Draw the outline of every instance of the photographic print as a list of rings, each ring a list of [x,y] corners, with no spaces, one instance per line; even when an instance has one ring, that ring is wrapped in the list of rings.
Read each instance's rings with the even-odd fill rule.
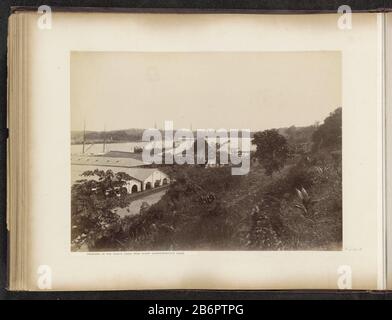
[[[337,51],[313,51],[309,52],[70,52],[71,118],[71,250],[75,252],[126,251],[252,250],[256,251],[299,250],[342,250],[342,134],[341,53]]]

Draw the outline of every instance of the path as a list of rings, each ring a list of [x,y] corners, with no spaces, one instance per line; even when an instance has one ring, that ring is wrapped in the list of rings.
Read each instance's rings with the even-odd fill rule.
[[[167,188],[162,188],[161,190],[151,193],[148,194],[143,197],[138,197],[134,200],[132,201],[128,207],[124,208],[120,208],[116,209],[116,213],[122,217],[129,215],[134,215],[139,214],[140,208],[143,202],[147,202],[150,205],[157,203],[167,191]]]

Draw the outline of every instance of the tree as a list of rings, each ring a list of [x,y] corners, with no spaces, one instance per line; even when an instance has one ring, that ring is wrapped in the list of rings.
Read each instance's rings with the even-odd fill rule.
[[[129,197],[126,197],[126,181],[131,179],[129,175],[123,172],[114,173],[110,170],[105,171],[101,170],[85,171],[82,176],[89,177],[94,177],[94,179],[85,179],[77,181],[72,187],[71,194],[72,199],[71,206],[71,219],[72,227],[71,238],[73,247],[76,249],[85,243],[90,248],[112,248],[118,240],[117,237],[121,230],[121,221],[120,216],[113,212],[113,208],[126,207],[130,202]]]
[[[334,111],[325,119],[323,124],[319,126],[312,136],[313,144],[314,149],[317,150],[321,148],[326,148],[331,147],[335,149],[340,149],[342,142],[342,108],[338,108]]]
[[[266,175],[272,175],[274,171],[279,171],[285,164],[290,155],[289,148],[286,138],[280,134],[277,129],[272,129],[261,132],[255,133],[253,138],[252,143],[256,145],[257,149],[255,155],[259,160],[266,171]]]

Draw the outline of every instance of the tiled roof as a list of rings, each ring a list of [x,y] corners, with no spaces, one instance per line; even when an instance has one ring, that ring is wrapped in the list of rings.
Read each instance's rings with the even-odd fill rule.
[[[123,151],[110,151],[103,155],[104,157],[123,158],[132,158],[137,160],[142,161],[142,153],[135,153]]]
[[[157,171],[160,172],[158,169],[146,168],[130,168],[125,171],[125,172],[132,177],[135,178],[140,181],[143,181],[150,177],[153,173]]]
[[[130,176],[136,180],[143,182],[148,178],[155,172],[159,172],[164,175],[160,170],[152,168],[137,168],[135,167],[131,168],[112,166],[97,166],[93,164],[91,165],[72,165],[71,170],[71,180],[72,184],[79,180],[87,178],[82,176],[82,173],[86,171],[93,171],[97,169],[107,171],[105,170],[110,170],[115,173],[122,172],[126,173]]]
[[[71,157],[71,165],[86,165],[101,166],[122,167],[126,168],[142,166],[145,165],[142,161],[132,158],[107,157],[103,156],[91,156],[75,155]]]

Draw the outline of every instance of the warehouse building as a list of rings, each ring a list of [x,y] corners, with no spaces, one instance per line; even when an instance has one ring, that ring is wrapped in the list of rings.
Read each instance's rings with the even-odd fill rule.
[[[143,162],[134,158],[122,157],[94,156],[89,156],[80,155],[71,157],[71,182],[73,185],[76,181],[84,179],[98,179],[98,176],[92,176],[86,177],[82,175],[85,171],[103,170],[105,171],[110,170],[114,173],[123,172],[129,175],[132,178],[127,182],[126,186],[128,193],[135,193],[159,187],[169,184],[170,180],[169,176],[157,168],[151,168],[145,167]]]

